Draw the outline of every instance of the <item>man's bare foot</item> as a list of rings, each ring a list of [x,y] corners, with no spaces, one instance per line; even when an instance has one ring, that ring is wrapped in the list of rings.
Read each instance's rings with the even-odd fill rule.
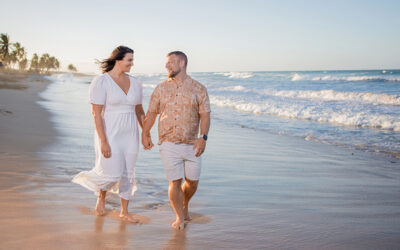
[[[185,226],[184,223],[185,222],[180,221],[182,220],[177,219],[176,221],[171,224],[171,227],[178,230],[183,230]]]
[[[95,215],[100,216],[106,215],[105,214],[105,200],[99,197],[97,200],[97,201],[95,209]]]
[[[183,209],[184,219],[185,221],[189,221],[192,220],[192,219],[189,214],[188,207],[188,206],[183,205]]]
[[[139,220],[136,219],[132,216],[128,214],[120,214],[119,217],[120,215],[120,219],[127,222],[136,224],[139,223]]]

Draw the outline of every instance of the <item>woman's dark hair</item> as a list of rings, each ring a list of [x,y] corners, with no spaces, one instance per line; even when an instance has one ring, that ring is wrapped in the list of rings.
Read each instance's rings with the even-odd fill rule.
[[[119,46],[113,50],[111,54],[108,58],[103,60],[99,62],[100,64],[100,68],[102,71],[102,73],[105,73],[113,69],[117,60],[122,60],[127,53],[132,53],[133,55],[134,51],[133,50],[125,46]]]

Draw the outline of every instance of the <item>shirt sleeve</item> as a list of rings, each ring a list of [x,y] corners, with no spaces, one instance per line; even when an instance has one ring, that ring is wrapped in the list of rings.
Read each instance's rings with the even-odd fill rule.
[[[95,78],[94,78],[90,85],[89,90],[89,102],[93,104],[101,105],[105,105],[106,101],[106,91],[103,85],[103,78],[99,76]]]
[[[159,114],[160,114],[160,106],[161,96],[160,89],[159,85],[158,85],[153,92],[150,99],[150,103],[149,105],[148,112]]]
[[[203,87],[200,92],[199,97],[199,113],[204,113],[211,112],[210,105],[209,97],[207,91],[208,90],[204,87]]]

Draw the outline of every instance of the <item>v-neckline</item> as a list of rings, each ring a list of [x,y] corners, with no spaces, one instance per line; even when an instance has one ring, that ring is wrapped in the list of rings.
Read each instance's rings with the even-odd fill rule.
[[[125,96],[128,96],[129,92],[131,88],[131,81],[129,76],[128,74],[129,84],[129,88],[127,92],[125,94],[125,91],[121,88],[117,82],[115,82],[115,81],[108,72],[106,73],[108,76],[112,81],[112,83],[113,81],[116,86],[117,84],[117,86],[122,92],[122,94],[123,92]]]

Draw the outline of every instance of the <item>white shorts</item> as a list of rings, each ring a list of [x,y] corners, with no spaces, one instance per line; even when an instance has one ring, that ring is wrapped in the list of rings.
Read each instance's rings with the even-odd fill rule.
[[[195,154],[197,149],[193,149],[193,145],[189,144],[179,143],[177,144],[169,142],[163,142],[159,147],[160,152],[167,179],[171,181],[182,179],[186,177],[187,179],[192,180],[199,180],[201,169],[201,156],[196,158]]]

